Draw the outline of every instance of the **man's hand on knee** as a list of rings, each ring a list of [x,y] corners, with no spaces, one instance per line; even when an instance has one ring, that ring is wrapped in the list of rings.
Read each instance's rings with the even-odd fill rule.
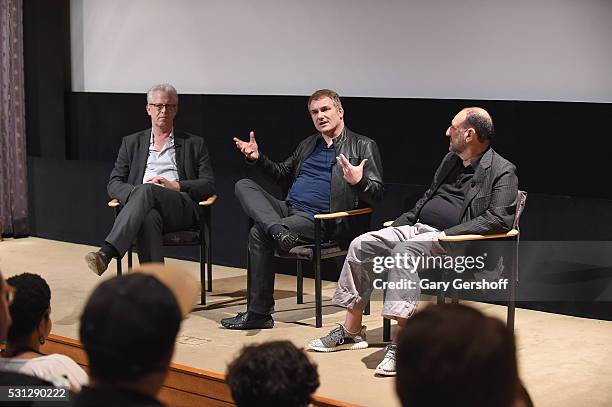
[[[180,186],[178,182],[176,181],[171,181],[163,177],[159,176],[155,176],[145,181],[147,183],[149,183],[161,186],[170,189],[177,191],[180,191]]]

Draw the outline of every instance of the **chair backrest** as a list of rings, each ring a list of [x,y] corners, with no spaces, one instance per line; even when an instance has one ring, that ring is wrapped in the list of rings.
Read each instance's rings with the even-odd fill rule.
[[[519,224],[520,218],[525,207],[526,203],[527,196],[527,192],[519,190],[517,194],[517,200],[516,213],[513,225],[513,228],[519,230]]]

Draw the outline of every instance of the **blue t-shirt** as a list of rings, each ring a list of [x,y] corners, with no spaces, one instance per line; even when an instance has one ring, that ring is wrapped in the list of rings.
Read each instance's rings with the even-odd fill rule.
[[[287,199],[288,204],[295,208],[311,214],[326,213],[330,211],[331,179],[331,172],[332,166],[336,159],[336,154],[334,146],[327,147],[323,137],[319,137],[312,153],[303,163],[299,173],[288,194]]]

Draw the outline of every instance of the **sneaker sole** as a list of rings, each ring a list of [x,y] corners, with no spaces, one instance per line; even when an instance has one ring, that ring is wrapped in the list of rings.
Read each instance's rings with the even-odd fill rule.
[[[240,325],[236,324],[226,323],[221,322],[221,324],[225,329],[232,330],[246,330],[267,329],[272,329],[274,326],[274,322],[258,326],[248,326]]]
[[[374,373],[381,376],[385,376],[389,377],[392,376],[396,376],[396,371],[387,371],[380,369],[377,368]]]
[[[355,350],[364,349],[368,348],[369,344],[365,341],[360,342],[351,344],[344,344],[338,345],[332,348],[316,347],[317,346],[308,345],[309,349],[320,352],[331,352],[343,350]]]

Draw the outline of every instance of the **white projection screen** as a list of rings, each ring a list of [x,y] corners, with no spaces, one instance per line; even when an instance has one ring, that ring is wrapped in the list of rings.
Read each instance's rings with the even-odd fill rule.
[[[411,0],[78,0],[71,0],[72,91],[141,93],[154,83],[171,82],[181,93],[202,94],[271,95],[307,95],[317,88],[329,87],[346,96],[566,101],[612,102],[612,0]]]

